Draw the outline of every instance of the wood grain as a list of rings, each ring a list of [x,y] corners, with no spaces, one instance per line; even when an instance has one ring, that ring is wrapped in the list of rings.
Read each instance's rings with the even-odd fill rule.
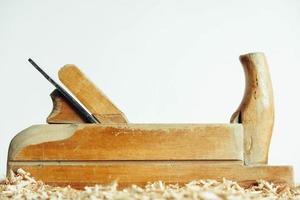
[[[16,162],[10,163],[8,168],[14,170],[21,168],[29,172],[37,179],[42,180],[48,184],[60,186],[65,186],[70,185],[77,188],[82,188],[87,185],[102,184],[108,184],[116,180],[122,188],[134,184],[142,186],[148,183],[161,180],[167,183],[174,184],[179,183],[181,185],[193,180],[208,179],[215,179],[220,181],[224,178],[237,181],[244,186],[248,186],[260,179],[277,183],[284,183],[293,185],[293,169],[288,166],[243,166],[235,164],[219,164],[205,163],[197,161],[156,161],[125,161],[123,162],[105,162],[88,164],[74,163],[69,165],[66,163],[56,165],[52,163],[38,163],[28,165]]]
[[[93,84],[75,65],[66,65],[61,68],[58,74],[61,81],[73,94],[101,123],[127,123],[127,120],[124,114],[110,101],[106,95]]]
[[[244,128],[244,138],[245,164],[266,164],[268,160],[268,154],[274,120],[274,108],[272,86],[267,63],[266,59],[263,53],[253,53],[240,56],[240,60],[243,66],[246,78],[246,85],[244,97],[238,109],[231,118],[231,123],[242,123]]]
[[[243,160],[243,139],[242,126],[238,124],[202,124],[198,125],[188,124],[131,124],[91,125],[84,124],[80,125],[45,125],[35,126],[24,131],[13,139],[10,146],[9,156],[9,160],[85,160]],[[63,132],[66,136],[62,140]]]

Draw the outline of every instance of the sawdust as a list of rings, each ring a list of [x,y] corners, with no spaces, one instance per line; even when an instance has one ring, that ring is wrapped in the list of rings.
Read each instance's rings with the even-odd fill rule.
[[[100,185],[96,185],[93,187],[85,187],[84,190],[77,190],[70,187],[55,187],[44,184],[42,181],[37,181],[28,173],[21,169],[19,169],[16,174],[11,171],[9,177],[0,184],[0,199],[139,199],[143,200],[158,199],[198,199],[209,200],[238,199],[300,199],[300,187],[291,188],[285,185],[276,185],[272,183],[261,180],[257,181],[257,184],[247,189],[241,187],[235,182],[225,179],[221,182],[213,180],[207,180],[193,181],[182,187],[175,185],[167,185],[160,181],[148,185],[143,188],[133,185],[132,186],[122,190],[118,190],[116,182],[106,186]]]

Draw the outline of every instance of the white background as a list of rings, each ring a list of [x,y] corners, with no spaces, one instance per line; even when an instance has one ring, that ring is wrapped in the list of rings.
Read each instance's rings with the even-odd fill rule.
[[[79,66],[110,98],[127,116],[130,122],[169,123],[228,123],[231,115],[240,103],[244,89],[244,74],[238,59],[240,54],[256,51],[265,52],[269,63],[275,98],[276,119],[269,157],[269,163],[273,165],[294,165],[296,182],[300,182],[300,158],[299,154],[300,138],[299,123],[300,101],[300,1],[295,0],[279,1],[263,1],[259,0],[243,1],[140,1],[50,1],[30,0],[24,1],[0,0],[0,87],[1,91],[0,104],[0,164],[0,174],[5,175],[7,152],[10,140],[20,131],[34,124],[44,123],[53,106],[49,96],[53,88],[27,61],[28,57],[32,57],[54,77],[61,66],[68,63],[73,63]]]

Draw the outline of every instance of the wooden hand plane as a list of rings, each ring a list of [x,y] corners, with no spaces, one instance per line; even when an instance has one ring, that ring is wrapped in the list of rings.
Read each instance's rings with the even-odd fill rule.
[[[26,129],[14,137],[10,144],[8,156],[7,171],[22,168],[32,174],[35,178],[43,181],[48,184],[62,186],[70,185],[76,188],[97,184],[108,184],[116,180],[122,188],[132,184],[141,185],[160,180],[169,183],[183,184],[193,180],[206,179],[222,180],[224,178],[236,181],[244,186],[248,186],[261,179],[278,183],[293,184],[293,170],[291,166],[267,166],[269,149],[274,119],[274,109],[272,87],[266,60],[263,53],[250,53],[239,57],[243,66],[246,78],[246,85],[243,100],[228,124],[137,124],[129,123],[124,114],[74,65],[65,65],[59,72],[59,79],[78,100],[100,123],[96,124],[87,123],[65,97],[57,89],[52,93],[53,109],[47,120],[48,125],[35,125]]]

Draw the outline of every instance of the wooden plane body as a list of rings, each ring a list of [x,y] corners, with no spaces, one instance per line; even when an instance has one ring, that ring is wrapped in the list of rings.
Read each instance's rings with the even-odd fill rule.
[[[86,124],[67,101],[56,91],[51,94],[54,104],[53,110],[47,120],[49,124],[43,125],[35,125],[17,134],[10,144],[7,167],[8,171],[22,168],[30,172],[34,177],[43,181],[48,184],[63,186],[70,185],[77,188],[97,184],[108,184],[116,180],[122,188],[132,184],[143,185],[152,182],[161,180],[167,183],[183,184],[193,180],[206,179],[222,180],[224,178],[234,180],[245,186],[249,186],[260,179],[280,183],[293,184],[293,169],[289,166],[267,166],[268,152],[272,132],[274,116],[272,89],[265,57],[262,53],[252,53],[240,57],[246,76],[246,88],[244,98],[240,106],[231,119],[231,123],[225,124],[137,124],[129,123],[124,114],[73,65],[66,65],[59,73],[60,79],[65,85],[92,114],[99,120],[102,124]]]

